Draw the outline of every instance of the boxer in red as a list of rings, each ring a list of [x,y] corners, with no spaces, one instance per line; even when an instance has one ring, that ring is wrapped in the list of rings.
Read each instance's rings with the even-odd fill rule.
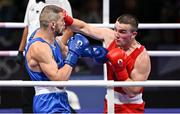
[[[114,30],[107,28],[98,28],[88,24],[80,20],[71,18],[68,18],[67,22],[72,22],[68,25],[73,31],[82,33],[95,39],[100,40],[105,42],[105,45],[108,50],[107,56],[106,57],[108,58],[108,62],[106,62],[107,66],[108,80],[121,81],[143,81],[147,80],[150,73],[151,67],[150,59],[148,54],[147,51],[143,45],[142,45],[135,39],[137,35],[138,25],[138,20],[133,16],[129,14],[125,14],[120,16],[116,19]],[[144,107],[145,103],[142,98],[143,87],[115,87],[114,89],[114,93],[115,97],[114,99],[115,113],[144,113]],[[107,98],[105,97],[104,109],[104,113],[107,113]]]

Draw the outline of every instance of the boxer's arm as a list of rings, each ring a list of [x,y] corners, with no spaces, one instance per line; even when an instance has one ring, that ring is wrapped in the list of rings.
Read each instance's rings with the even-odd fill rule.
[[[57,40],[59,47],[60,45],[60,50],[62,54],[63,58],[65,58],[66,57],[68,52],[68,47],[61,41],[63,40],[58,37],[56,37],[56,42]]]
[[[151,65],[149,56],[145,50],[144,52],[140,54],[136,60],[134,67],[134,69],[132,71],[130,76],[129,76],[130,78],[125,81],[146,81],[150,73]],[[137,94],[141,91],[142,87],[125,87],[123,88],[126,93],[130,96],[133,96]]]
[[[53,57],[52,51],[49,46],[48,44],[40,42],[35,42],[37,43],[32,44],[32,50],[28,50],[33,52],[30,53],[32,54],[32,58],[34,58],[37,62],[38,60],[39,66],[40,64],[40,69],[44,72],[49,79],[55,81],[65,81],[69,79],[71,72],[73,68],[69,65],[65,64],[62,68],[58,69],[58,66]]]
[[[108,36],[110,35],[113,35],[113,30],[112,30],[108,28],[99,28],[91,25],[85,22],[71,17],[67,15],[66,11],[64,14],[64,18],[66,25],[67,26],[72,29],[73,32],[79,32],[83,34],[93,38],[97,40],[106,40],[106,38],[113,38]]]
[[[64,45],[67,45],[67,42],[69,39],[70,38],[73,36],[73,31],[69,28],[68,28],[64,31],[61,41]]]
[[[26,43],[26,41],[28,33],[28,26],[25,26],[24,31],[23,29],[23,33],[19,47],[18,52],[16,59],[16,62],[20,64],[22,64],[24,62],[24,58],[23,53]]]
[[[18,51],[22,51],[23,53],[25,46],[28,33],[28,26],[24,26],[26,27],[24,28],[21,40],[20,45]]]
[[[71,28],[72,31],[75,32],[81,33],[90,37],[91,38],[98,40],[105,41],[105,44],[108,45],[109,45],[109,44],[113,39],[114,41],[114,31],[112,29],[106,28],[99,28],[89,24],[85,22],[71,17],[72,16],[67,15],[66,11],[64,11],[64,17],[65,25],[70,28]]]
[[[106,39],[104,38],[108,38],[107,35],[108,37],[111,32],[112,34],[112,30],[108,28],[99,28],[89,24],[83,21],[77,19],[73,19],[73,22],[71,26],[70,27],[73,31],[78,32],[79,32],[93,38],[97,40],[101,40],[102,41]]]

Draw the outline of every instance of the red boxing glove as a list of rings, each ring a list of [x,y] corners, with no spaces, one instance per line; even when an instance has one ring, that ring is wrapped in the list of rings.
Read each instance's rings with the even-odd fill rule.
[[[128,77],[128,73],[126,69],[126,62],[127,56],[124,50],[123,50],[119,48],[115,48],[111,50],[110,50],[107,55],[107,57],[109,60],[114,70],[116,75],[117,75],[117,79],[120,81],[124,81],[128,79],[129,75]]]
[[[64,21],[66,26],[68,26],[72,25],[73,21],[73,18],[67,14],[67,13],[64,9],[63,14],[64,12]]]

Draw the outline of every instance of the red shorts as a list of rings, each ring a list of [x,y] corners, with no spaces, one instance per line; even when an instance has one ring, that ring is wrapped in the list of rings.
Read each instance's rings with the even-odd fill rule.
[[[115,114],[122,113],[134,113],[143,114],[144,113],[144,109],[145,103],[144,102],[141,104],[116,104],[114,105],[115,109]],[[104,114],[107,114],[107,101],[105,98],[104,103]]]

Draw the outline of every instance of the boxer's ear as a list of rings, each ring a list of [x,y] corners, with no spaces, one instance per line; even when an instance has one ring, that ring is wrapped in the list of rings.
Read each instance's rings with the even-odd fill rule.
[[[135,30],[133,33],[132,31],[133,36],[136,37],[137,33]]]
[[[52,23],[52,27],[55,28],[55,23]]]
[[[51,27],[54,31],[55,28],[55,24],[56,25],[54,21],[52,22],[51,23]]]

